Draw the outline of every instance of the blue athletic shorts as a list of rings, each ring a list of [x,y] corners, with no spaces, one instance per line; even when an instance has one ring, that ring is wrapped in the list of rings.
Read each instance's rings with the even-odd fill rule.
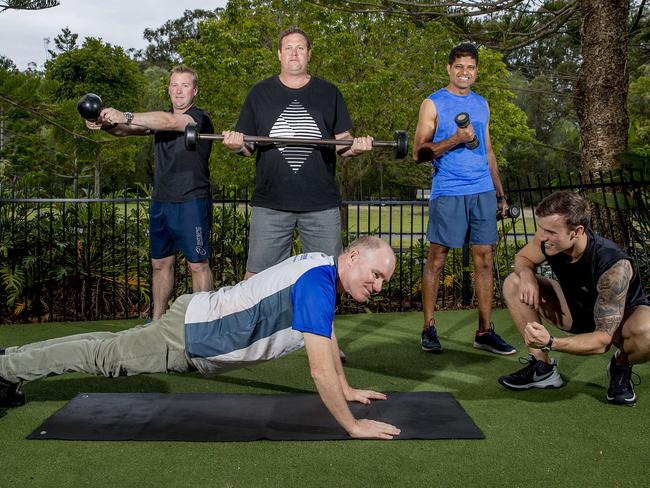
[[[174,255],[176,251],[181,251],[189,262],[200,262],[208,260],[210,255],[210,245],[209,241],[212,218],[212,204],[210,199],[198,199],[185,202],[177,203],[163,202],[152,200],[150,210],[150,221],[149,225],[151,257],[155,259],[160,259]]]
[[[496,220],[497,201],[495,191],[490,191],[477,194],[458,196],[439,196],[429,202],[429,210],[427,232],[427,238],[429,242],[442,245],[449,248],[460,248],[466,243],[479,245],[484,244],[495,244],[498,238]]]

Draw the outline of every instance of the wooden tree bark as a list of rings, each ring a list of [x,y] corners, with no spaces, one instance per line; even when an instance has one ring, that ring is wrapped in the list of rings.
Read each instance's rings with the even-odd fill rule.
[[[612,169],[618,166],[617,155],[625,151],[627,144],[629,121],[626,106],[628,87],[627,45],[628,41],[627,22],[629,11],[628,0],[578,0],[581,14],[581,49],[583,61],[578,76],[575,101],[582,141],[581,166],[585,171],[598,171]]]

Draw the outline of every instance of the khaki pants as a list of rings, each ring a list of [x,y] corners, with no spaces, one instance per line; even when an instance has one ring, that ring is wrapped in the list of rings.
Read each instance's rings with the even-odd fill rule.
[[[16,347],[7,348],[4,355],[0,357],[0,376],[8,381],[33,380],[53,374],[61,374],[69,372],[81,372],[112,377],[122,375],[134,375],[146,373],[186,372],[194,369],[185,352],[184,329],[185,311],[193,295],[183,295],[177,299],[161,319],[120,332],[96,332],[79,334]]]

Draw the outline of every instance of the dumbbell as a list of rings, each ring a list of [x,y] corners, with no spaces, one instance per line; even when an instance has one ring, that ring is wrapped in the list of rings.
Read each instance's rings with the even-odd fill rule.
[[[77,104],[77,109],[80,115],[86,120],[93,121],[99,118],[101,112],[103,107],[101,98],[97,95],[93,93],[87,93],[80,98]]]
[[[459,128],[466,128],[470,123],[470,118],[469,114],[465,112],[461,112],[456,115],[454,120],[456,124]],[[466,147],[473,150],[477,148],[480,144],[478,139],[475,134],[473,139],[466,143]]]
[[[521,214],[521,210],[518,206],[512,205],[505,208],[505,214],[499,206],[497,209],[497,220],[501,220],[506,218],[517,219]]]

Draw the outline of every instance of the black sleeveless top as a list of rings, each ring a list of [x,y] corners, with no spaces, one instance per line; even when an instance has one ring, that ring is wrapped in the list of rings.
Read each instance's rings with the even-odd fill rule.
[[[573,320],[572,333],[580,333],[591,332],[595,330],[594,313],[594,306],[598,295],[597,284],[600,276],[622,258],[630,261],[633,269],[633,276],[629,286],[626,298],[625,309],[629,310],[639,305],[650,304],[643,290],[638,269],[627,254],[611,241],[595,234],[591,229],[585,229],[588,240],[584,254],[573,264],[569,255],[562,253],[552,256],[546,255],[543,243],[540,248],[558,281],[569,306]]]

